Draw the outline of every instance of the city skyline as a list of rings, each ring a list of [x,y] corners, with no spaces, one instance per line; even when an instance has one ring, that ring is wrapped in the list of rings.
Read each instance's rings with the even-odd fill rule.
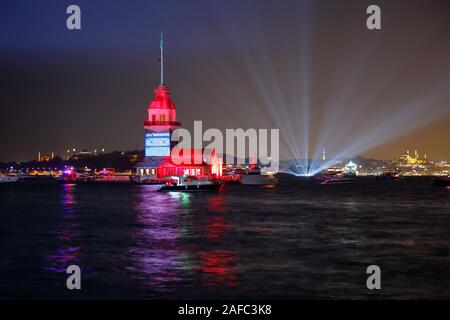
[[[84,148],[68,148],[65,152],[57,153],[53,151],[49,152],[44,152],[38,151],[35,155],[35,157],[24,161],[0,161],[0,164],[16,163],[22,165],[27,163],[40,162],[44,163],[48,161],[60,159],[64,161],[70,160],[74,157],[85,156],[93,157],[98,156],[106,156],[119,153],[127,157],[131,154],[137,155],[139,153],[145,154],[145,149],[134,149],[108,150],[101,148],[90,149]],[[410,149],[407,149],[399,152],[395,157],[388,159],[376,158],[360,155],[344,158],[331,158],[326,157],[326,152],[324,151],[320,159],[301,159],[303,160],[314,161],[312,160],[321,161],[327,163],[327,167],[322,168],[333,167],[333,162],[352,161],[354,159],[361,159],[387,162],[398,161],[407,156],[411,156],[411,159],[423,161],[430,163],[449,163],[449,159],[438,159],[430,158],[426,150]],[[297,159],[293,158],[291,159],[280,159],[281,162],[292,161]],[[250,156],[245,159],[250,162]],[[328,163],[328,160],[333,161]],[[222,155],[225,159],[225,155]]]
[[[189,3],[169,1],[152,12],[152,3],[142,1],[123,12],[120,1],[103,7],[98,3],[79,1],[83,16],[83,30],[70,33],[65,27],[65,4],[28,2],[5,5],[9,16],[2,20],[1,62],[4,67],[0,81],[3,88],[1,97],[2,113],[12,120],[2,124],[2,136],[0,162],[32,160],[38,152],[60,154],[69,147],[94,149],[102,146],[109,150],[143,149],[141,120],[152,97],[152,91],[159,79],[158,39],[162,30],[165,34],[168,48],[165,75],[185,128],[190,129],[194,120],[202,120],[208,128],[280,128],[281,159],[318,155],[325,146],[332,154],[360,155],[368,158],[393,159],[406,149],[425,150],[430,159],[450,159],[450,149],[446,143],[450,137],[450,99],[447,94],[450,74],[448,34],[450,30],[445,1],[408,1],[409,11],[402,10],[405,1],[394,4],[381,0],[383,28],[381,32],[365,30],[365,1],[349,1],[344,7],[337,2],[283,1],[283,5],[256,6],[254,1],[243,2],[235,12],[236,2],[231,1],[212,6],[206,0]],[[306,145],[306,151],[296,150],[299,145]],[[270,28],[263,22],[271,18]],[[146,15],[149,11],[154,15],[150,20]],[[170,12],[171,19],[164,18]],[[39,22],[40,28],[32,27]],[[424,15],[429,19],[418,19]]]

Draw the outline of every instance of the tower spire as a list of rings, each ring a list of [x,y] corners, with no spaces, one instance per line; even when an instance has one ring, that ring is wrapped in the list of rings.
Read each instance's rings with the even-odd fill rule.
[[[161,52],[160,53],[161,75],[161,79],[160,84],[163,85],[164,83],[164,65],[163,48],[163,32],[161,32],[160,47]]]

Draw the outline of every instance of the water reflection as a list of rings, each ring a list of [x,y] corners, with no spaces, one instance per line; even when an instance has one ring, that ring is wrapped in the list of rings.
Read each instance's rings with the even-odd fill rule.
[[[217,249],[215,250],[210,250],[199,253],[200,261],[200,271],[204,273],[205,277],[204,278],[205,284],[208,286],[237,286],[237,280],[236,272],[238,269],[235,256],[232,252],[228,250]]]
[[[236,255],[230,250],[220,248],[222,249],[213,249],[201,251],[198,255],[200,264],[199,269],[204,275],[203,279],[206,286],[216,286],[220,287],[227,286],[237,286],[237,279],[236,273],[238,269]],[[210,198],[208,202],[208,210],[213,216],[207,216],[205,228],[206,237],[211,246],[217,245],[221,245],[226,242],[223,238],[225,233],[231,226],[225,218],[225,203],[223,194],[219,194]]]
[[[207,219],[206,228],[206,236],[209,241],[220,241],[222,237],[222,235],[226,230],[229,226],[223,216],[212,216],[214,217],[210,217]]]
[[[205,230],[206,236],[209,241],[220,241],[224,232],[229,228],[229,225],[225,219],[223,215],[225,211],[225,207],[224,200],[222,195],[212,196],[208,201],[208,211],[212,213],[213,215],[207,217]]]
[[[68,266],[74,264],[79,264],[80,254],[80,247],[75,244],[76,238],[80,235],[78,230],[80,226],[75,220],[76,206],[77,202],[74,194],[76,186],[73,184],[64,184],[63,189],[61,202],[62,206],[62,217],[63,221],[59,224],[54,233],[55,234],[60,246],[55,253],[46,257],[49,266],[43,269],[61,273],[65,273]]]
[[[226,242],[223,236],[230,227],[224,216],[224,200],[221,194],[194,194],[173,192],[167,193],[155,192],[155,188],[150,186],[139,186],[133,207],[135,211],[135,224],[137,228],[133,236],[134,245],[128,250],[130,263],[127,269],[131,276],[139,280],[141,286],[154,292],[167,294],[179,291],[182,286],[191,287],[196,283],[205,286],[228,287],[237,285],[236,271],[238,270],[235,253],[223,247]]]
[[[150,186],[140,186],[136,191],[136,200],[133,207],[136,213],[136,221],[137,229],[134,233],[134,246],[129,249],[129,258],[131,262],[127,269],[130,271],[132,276],[140,280],[141,286],[150,288],[159,292],[171,292],[174,287],[173,284],[178,283],[183,279],[183,273],[188,272],[191,268],[189,254],[182,249],[180,241],[182,235],[178,223],[178,218],[183,206],[189,206],[189,194],[181,193],[163,193],[155,192],[154,187]]]
[[[62,201],[63,207],[63,211],[68,214],[73,213],[74,211],[74,207],[76,204],[75,195],[74,197],[74,192],[76,185],[74,184],[64,184],[63,187]]]

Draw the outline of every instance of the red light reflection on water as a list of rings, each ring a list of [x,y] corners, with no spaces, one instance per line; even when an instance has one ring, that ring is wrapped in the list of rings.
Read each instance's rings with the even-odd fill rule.
[[[219,195],[214,195],[214,196],[208,199],[208,207],[209,211],[216,212],[225,212],[225,207],[224,198],[222,194],[217,194]]]
[[[238,268],[234,254],[228,250],[216,249],[218,250],[213,250],[201,252],[199,254],[201,266],[200,271],[205,274],[205,285],[222,286],[237,286],[237,279],[236,272]]]
[[[238,267],[235,254],[231,250],[221,249],[214,249],[210,250],[205,250],[198,253],[199,261],[199,271],[203,273],[205,284],[207,286],[213,286],[222,287],[226,286],[230,287],[237,286],[238,279],[236,273],[239,267]],[[206,219],[206,223],[204,228],[207,241],[214,245],[223,242],[223,237],[225,233],[231,226],[225,218],[226,207],[224,202],[224,198],[222,194],[219,194],[212,197],[208,200],[208,211],[210,211],[212,215]]]
[[[70,210],[76,203],[74,195],[75,185],[73,184],[64,184],[63,187],[63,195],[62,199],[63,209],[65,212],[70,211]]]
[[[205,226],[206,236],[209,241],[219,241],[226,230],[229,226],[223,215],[224,209],[224,200],[222,195],[218,195],[213,197],[208,200],[208,211],[211,211],[215,216],[208,217]]]
[[[140,285],[162,293],[169,293],[177,290],[178,284],[184,281],[191,281],[193,275],[197,273],[205,286],[216,286],[221,287],[237,285],[236,271],[238,268],[235,255],[232,251],[223,249],[217,250],[199,250],[195,242],[189,242],[205,235],[207,241],[213,245],[219,244],[229,226],[223,215],[225,206],[223,196],[219,195],[203,195],[202,201],[205,201],[212,216],[206,218],[204,225],[192,225],[193,221],[191,214],[193,197],[199,196],[185,193],[158,193],[150,187],[145,186],[139,189],[134,207],[136,214],[136,224],[138,228],[134,234],[135,244],[129,250],[130,265],[127,269],[132,276],[140,280]]]
[[[206,235],[208,240],[211,241],[219,241],[221,238],[223,233],[229,226],[223,216],[218,216],[214,217],[211,217],[207,219],[206,230]]]
[[[59,248],[55,254],[47,257],[47,259],[50,263],[50,266],[43,269],[61,273],[65,273],[68,266],[74,264],[79,264],[80,251],[80,247],[72,247],[68,246]]]

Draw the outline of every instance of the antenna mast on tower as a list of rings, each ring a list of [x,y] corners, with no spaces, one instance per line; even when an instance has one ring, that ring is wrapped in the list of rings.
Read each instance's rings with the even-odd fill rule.
[[[161,52],[160,52],[161,74],[161,80],[160,84],[163,85],[164,83],[164,65],[163,48],[163,32],[161,32],[160,47]]]

